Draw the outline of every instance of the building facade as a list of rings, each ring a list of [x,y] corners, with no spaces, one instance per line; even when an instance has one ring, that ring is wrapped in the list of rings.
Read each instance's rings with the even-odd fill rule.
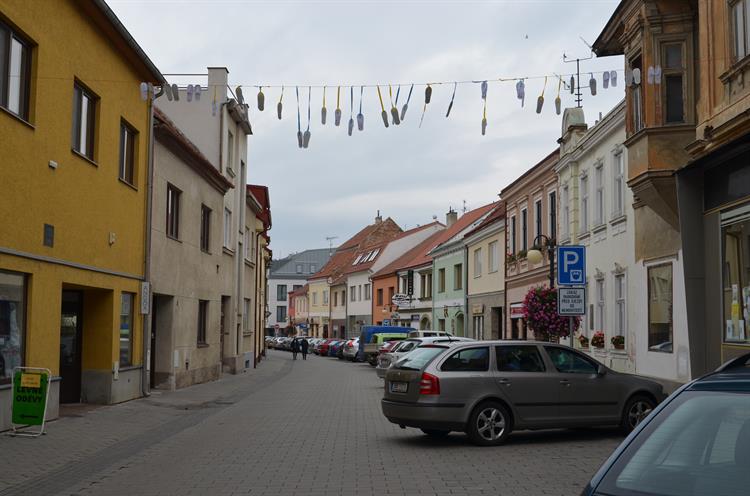
[[[524,299],[529,290],[535,287],[549,285],[550,266],[546,250],[543,250],[544,258],[539,264],[533,264],[525,257],[534,244],[535,240],[539,243],[543,241],[542,235],[554,240],[557,236],[557,224],[558,198],[557,177],[554,168],[559,156],[559,150],[555,150],[503,190],[500,196],[506,203],[506,310],[505,339],[533,339],[533,330],[527,328],[523,312]]]
[[[52,371],[47,418],[56,418],[59,403],[115,403],[139,397],[148,384],[144,364],[144,318],[141,311],[141,283],[147,279],[147,228],[150,126],[151,122],[150,102],[139,98],[140,82],[162,83],[163,77],[106,5],[97,1],[42,3],[11,0],[4,2],[0,20],[0,38],[11,72],[0,72],[0,88],[7,92],[0,101],[0,183],[4,185],[0,205],[4,220],[0,233],[0,430],[10,428],[12,373],[16,366],[46,367]],[[69,51],[71,46],[87,46],[85,51]],[[101,79],[102,67],[107,67],[109,77]],[[40,77],[55,73],[55,78]]]

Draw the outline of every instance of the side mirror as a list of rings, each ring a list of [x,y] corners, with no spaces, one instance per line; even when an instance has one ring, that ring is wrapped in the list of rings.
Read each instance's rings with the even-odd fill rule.
[[[605,366],[600,364],[597,369],[597,375],[599,376],[603,376],[605,375],[607,370]]]

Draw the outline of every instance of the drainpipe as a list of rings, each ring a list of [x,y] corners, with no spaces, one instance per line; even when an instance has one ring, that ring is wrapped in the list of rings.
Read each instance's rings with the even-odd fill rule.
[[[473,333],[473,314],[470,316],[468,312],[469,305],[468,302],[469,295],[468,294],[468,282],[469,278],[468,276],[469,268],[468,259],[469,255],[469,251],[468,246],[464,246],[464,266],[467,270],[464,270],[464,286],[463,284],[464,290],[464,336],[466,336],[466,327],[471,324],[472,328]]]
[[[153,156],[154,152],[154,123],[153,96],[148,99],[149,121],[148,127],[149,135],[147,155],[148,167],[146,205],[146,212],[145,253],[144,281],[150,285],[151,229],[154,164]],[[153,298],[150,290],[148,296],[152,301],[148,301],[150,312],[142,316],[143,337],[142,350],[143,362],[141,384],[141,392],[144,397],[150,396],[149,378],[150,355],[151,314],[154,310],[151,306]]]

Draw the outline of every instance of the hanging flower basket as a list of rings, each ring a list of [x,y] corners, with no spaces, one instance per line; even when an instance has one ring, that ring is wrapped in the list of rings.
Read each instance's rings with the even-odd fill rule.
[[[596,348],[600,348],[598,349],[604,348],[605,342],[605,336],[603,331],[596,331],[593,335],[591,339],[591,345]]]
[[[624,349],[625,345],[625,337],[621,335],[619,335],[611,337],[611,342],[615,349],[622,350]]]
[[[559,339],[569,336],[571,331],[569,317],[561,316],[557,314],[557,288],[536,287],[529,290],[525,298],[523,310],[527,325],[534,333],[535,339],[542,341],[550,341],[552,337]],[[573,333],[577,330],[580,324],[580,318],[576,316],[573,320]]]

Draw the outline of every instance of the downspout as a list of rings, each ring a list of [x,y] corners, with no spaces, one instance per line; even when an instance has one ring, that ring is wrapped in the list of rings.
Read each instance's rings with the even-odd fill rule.
[[[463,309],[464,317],[464,337],[466,337],[466,329],[467,325],[472,325],[472,333],[473,331],[473,314],[471,320],[468,311],[469,306],[468,303],[469,294],[468,287],[468,274],[469,270],[468,259],[468,246],[464,246],[464,266],[466,269],[464,272],[464,311]]]
[[[151,229],[153,185],[154,163],[153,159],[154,149],[154,123],[153,96],[148,99],[149,121],[148,127],[149,133],[148,148],[147,155],[148,167],[146,203],[146,216],[144,281],[150,286],[151,250]],[[150,396],[149,380],[150,352],[151,314],[154,310],[151,306],[153,298],[149,290],[148,298],[152,300],[148,302],[150,312],[142,316],[143,335],[142,350],[143,361],[141,383],[141,392],[144,397]]]

